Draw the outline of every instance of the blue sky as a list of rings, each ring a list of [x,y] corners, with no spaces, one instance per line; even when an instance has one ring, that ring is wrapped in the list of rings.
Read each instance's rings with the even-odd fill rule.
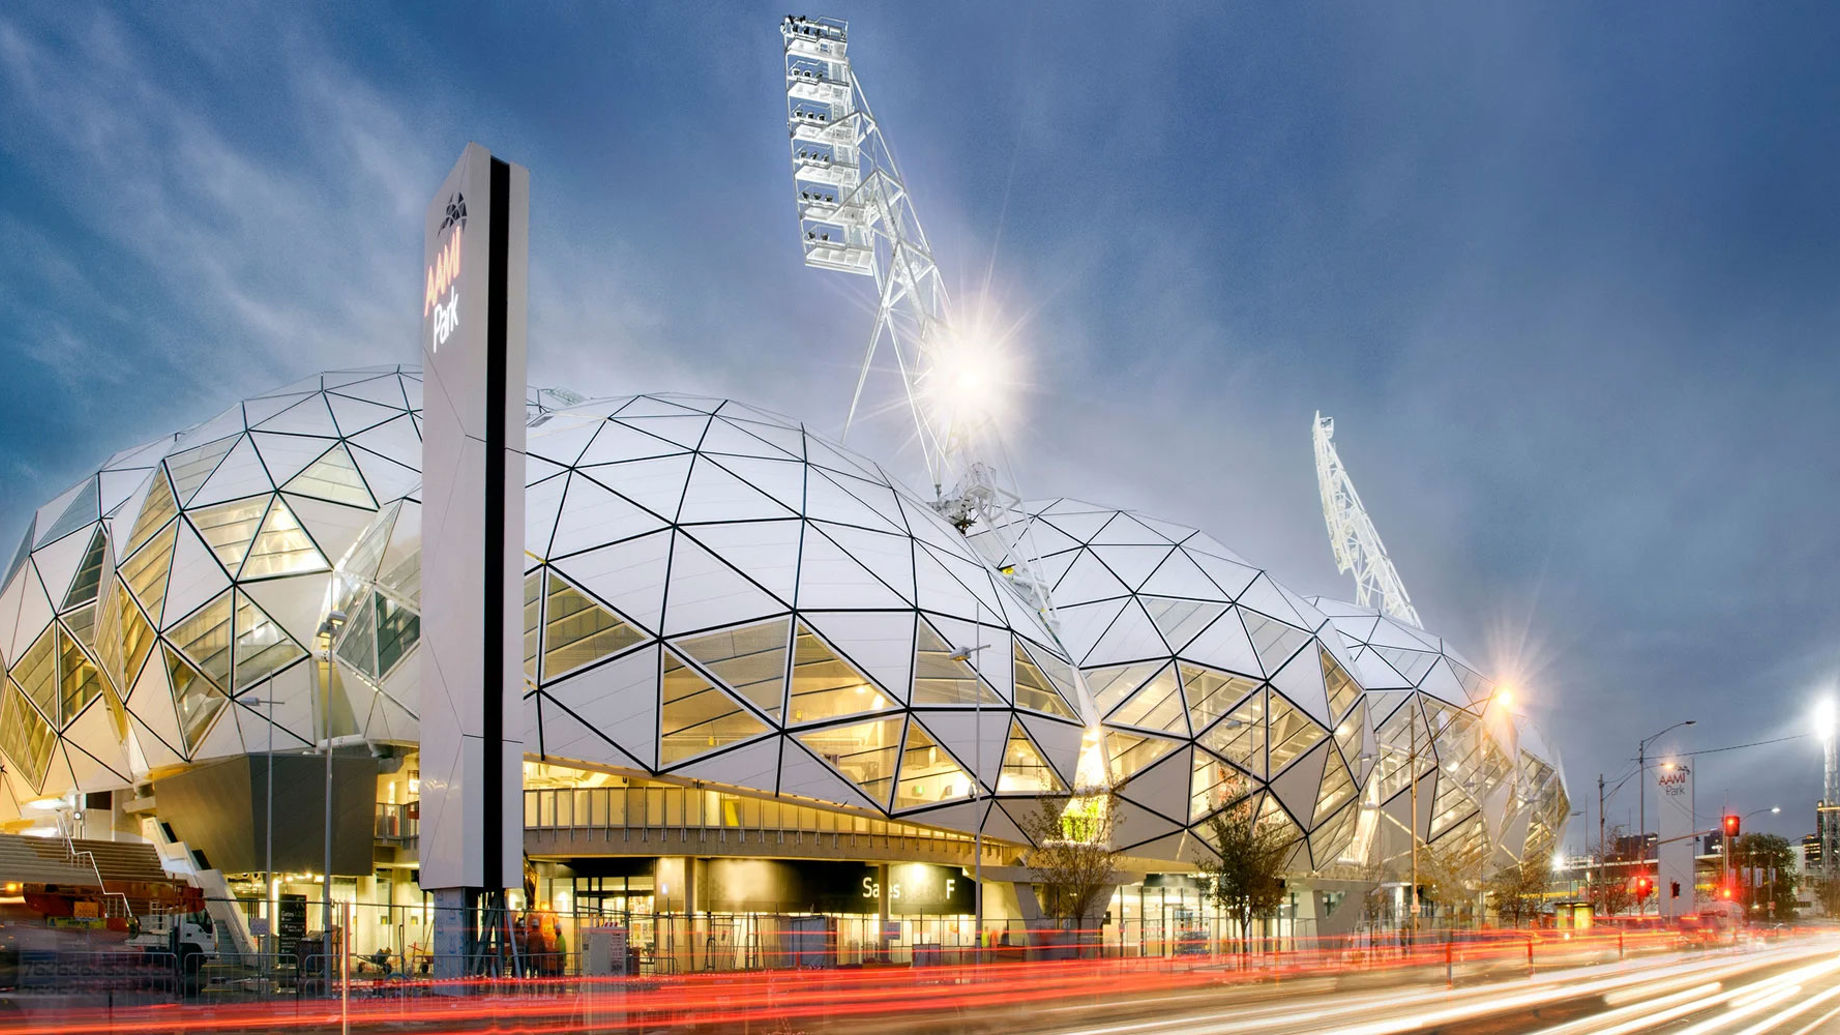
[[[1338,443],[1428,625],[1511,679],[1563,749],[1574,799],[1595,799],[1595,774],[1627,772],[1637,738],[1683,717],[1699,720],[1680,748],[1711,748],[1802,733],[1811,700],[1840,678],[1839,511],[1840,213],[1831,184],[1840,146],[1840,17],[1820,4],[1327,5],[1272,8],[850,4],[805,12],[850,18],[853,54],[960,302],[981,300],[1015,321],[1031,387],[1012,435],[1020,481],[1031,495],[1076,495],[1203,527],[1302,592],[1349,596],[1321,528],[1307,428],[1317,408],[1338,418]],[[596,395],[667,388],[736,395],[838,430],[869,321],[865,284],[798,264],[774,8],[754,5],[85,5],[27,1],[0,12],[0,524],[17,536],[29,511],[117,449],[196,421],[243,397],[326,367],[414,360],[422,206],[468,139],[532,169],[531,379]],[[1784,806],[1778,832],[1806,833],[1819,787],[1819,750],[1807,739],[1699,759],[1700,808]],[[851,441],[912,473],[891,419]],[[1627,789],[1609,809],[1613,825],[1635,810]]]

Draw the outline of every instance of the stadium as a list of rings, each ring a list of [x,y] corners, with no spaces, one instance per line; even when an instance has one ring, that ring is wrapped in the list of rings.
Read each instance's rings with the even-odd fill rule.
[[[845,962],[969,944],[1057,921],[1038,896],[1042,806],[1107,791],[1116,869],[1092,922],[1122,952],[1171,953],[1229,932],[1195,872],[1213,851],[1209,821],[1234,809],[1285,848],[1286,900],[1263,932],[1287,939],[1398,928],[1421,855],[1478,884],[1503,866],[1548,855],[1569,808],[1557,758],[1497,685],[1403,609],[1306,598],[1205,531],[1070,498],[992,509],[988,468],[955,456],[957,412],[922,416],[921,441],[941,444],[938,468],[972,477],[965,495],[915,493],[885,468],[791,417],[732,401],[666,393],[596,397],[534,387],[525,393],[522,743],[525,880],[510,905],[576,945],[578,924],[616,917],[662,966],[751,967],[771,933],[817,919]],[[0,582],[0,752],[5,758],[0,814],[12,836],[140,844],[159,857],[156,874],[201,890],[223,941],[250,948],[303,933],[301,904],[336,903],[350,945],[408,956],[431,940],[428,898],[418,885],[424,673],[442,660],[422,648],[423,379],[417,366],[327,372],[241,402],[190,428],[123,451],[37,510]],[[847,65],[841,24],[790,19],[783,31],[803,245],[809,265],[884,278],[919,226],[890,208],[866,215],[848,201],[862,187],[906,202]],[[944,307],[936,271],[907,260],[906,304]],[[44,911],[84,915],[85,893],[53,894],[28,877]],[[924,310],[878,317],[878,328],[946,322]],[[89,915],[110,915],[112,889],[98,870]],[[942,370],[942,356],[920,354],[912,368]]]

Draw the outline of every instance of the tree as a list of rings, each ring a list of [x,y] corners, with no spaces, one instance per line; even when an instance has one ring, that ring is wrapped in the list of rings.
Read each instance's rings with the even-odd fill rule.
[[[1502,923],[1515,928],[1539,917],[1550,882],[1550,862],[1543,855],[1536,854],[1517,863],[1503,868],[1489,881],[1487,890]]]
[[[1103,894],[1114,886],[1113,873],[1119,850],[1114,846],[1118,800],[1114,792],[1105,790],[1076,797],[1058,796],[1038,799],[1035,809],[1023,816],[1018,825],[1033,844],[1023,855],[1024,865],[1034,874],[1044,914],[1058,919],[1082,920],[1090,915]]]
[[[1246,801],[1215,814],[1206,821],[1207,839],[1215,846],[1219,856],[1201,854],[1196,863],[1201,874],[1209,880],[1209,892],[1222,911],[1238,920],[1242,953],[1250,948],[1251,920],[1272,915],[1284,901],[1285,889],[1281,871],[1291,852],[1294,840],[1282,826],[1259,823],[1253,803]]]
[[[1474,878],[1480,872],[1480,860],[1473,858],[1473,852],[1452,838],[1431,844],[1421,844],[1418,850],[1417,867],[1421,899],[1432,906],[1447,927],[1474,910]]]
[[[1840,916],[1840,878],[1818,877],[1813,879],[1812,889],[1825,914],[1830,917]]]
[[[1732,846],[1731,865],[1749,871],[1747,879],[1741,882],[1746,889],[1746,904],[1752,914],[1758,916],[1768,914],[1777,919],[1790,919],[1795,916],[1796,902],[1795,894],[1796,884],[1794,850],[1786,839],[1772,834],[1753,833],[1740,836]]]
[[[1591,856],[1587,892],[1595,913],[1600,916],[1610,916],[1628,912],[1635,904],[1633,883],[1638,865],[1634,840],[1624,835],[1623,827],[1616,827]]]

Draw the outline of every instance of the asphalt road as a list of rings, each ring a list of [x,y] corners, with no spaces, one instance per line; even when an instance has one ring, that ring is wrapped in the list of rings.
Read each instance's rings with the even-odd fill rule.
[[[1840,939],[1823,936],[1774,945],[1665,954],[1632,961],[1583,966],[1520,978],[1503,977],[1450,988],[1441,980],[1426,982],[1424,971],[1396,976],[1383,988],[1353,988],[1337,977],[1309,977],[1275,987],[1188,990],[1148,996],[1114,995],[1109,1002],[1081,1002],[1016,1011],[988,1030],[1086,1035],[1185,1035],[1203,1033],[1382,1035],[1411,1032],[1536,1033],[1547,1035],[1620,1035],[1627,1032],[1669,1032],[1687,1035],[1840,1032]]]

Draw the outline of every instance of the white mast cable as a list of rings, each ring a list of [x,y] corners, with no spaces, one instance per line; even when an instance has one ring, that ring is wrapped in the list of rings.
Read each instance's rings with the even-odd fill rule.
[[[1334,421],[1316,413],[1313,428],[1316,468],[1328,533],[1339,571],[1354,573],[1357,605],[1377,608],[1386,615],[1422,629],[1422,622],[1333,444]]]

